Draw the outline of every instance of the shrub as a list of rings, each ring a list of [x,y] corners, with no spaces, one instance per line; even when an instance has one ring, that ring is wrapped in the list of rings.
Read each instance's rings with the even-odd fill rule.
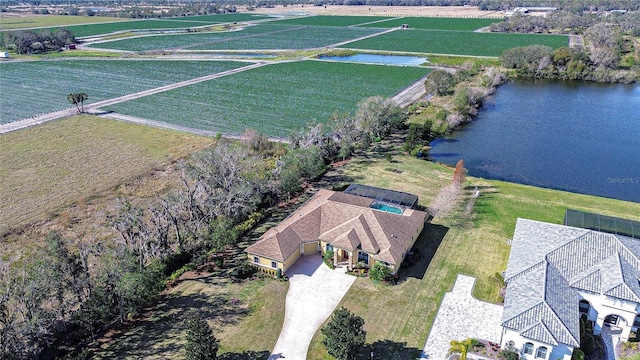
[[[585,355],[583,351],[579,348],[575,348],[572,355],[571,360],[583,360],[585,359]]]
[[[388,280],[392,278],[392,274],[391,269],[380,262],[376,262],[373,266],[369,272],[369,276],[370,276],[372,280],[379,281],[384,281]]]

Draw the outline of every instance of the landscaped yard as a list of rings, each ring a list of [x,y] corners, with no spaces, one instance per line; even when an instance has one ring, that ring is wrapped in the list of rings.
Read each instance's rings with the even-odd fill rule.
[[[337,63],[310,60],[272,64],[217,79],[109,106],[105,109],[129,115],[216,132],[240,134],[249,128],[274,136],[287,137],[293,129],[300,129],[311,122],[326,122],[334,111],[354,112],[357,102],[367,97],[376,95],[391,96],[418,80],[429,72],[427,68]]]
[[[560,35],[517,34],[505,33],[485,33],[454,31],[426,30],[409,29],[396,31],[340,46],[344,48],[375,50],[458,55],[485,56],[500,56],[504,50],[514,47],[538,44],[557,48],[568,45],[568,37]]]
[[[478,299],[491,302],[500,302],[499,292],[500,286],[494,275],[505,270],[509,251],[507,240],[512,237],[516,219],[520,217],[562,224],[565,208],[571,208],[640,220],[640,204],[632,203],[490,180],[470,178],[466,181],[468,195],[477,187],[482,192],[475,205],[475,214],[472,219],[467,219],[459,213],[445,219],[437,218],[427,226],[417,243],[423,255],[422,262],[400,272],[401,279],[398,285],[392,286],[371,283],[369,279],[359,277],[340,304],[366,319],[367,344],[376,343],[377,351],[386,354],[384,358],[406,358],[407,353],[415,355],[417,351],[422,349],[443,294],[451,289],[458,273],[477,277],[473,295]],[[364,158],[355,158],[353,162],[338,170],[338,175],[352,181],[369,185],[391,188],[419,195],[421,205],[428,205],[441,186],[451,181],[451,170],[443,166],[402,155],[394,155],[392,164],[386,161],[382,155],[371,154]],[[321,343],[321,336],[317,332],[309,352],[308,359],[330,359]]]
[[[66,95],[73,92],[86,92],[90,98],[84,105],[169,84],[236,68],[247,65],[247,62],[216,61],[127,60],[94,60],[80,59],[77,60],[16,62],[0,64],[0,80],[3,89],[12,89],[4,92],[0,98],[0,106],[2,113],[0,124],[19,120],[40,114],[64,109],[74,106],[67,101]]]
[[[63,207],[147,174],[153,169],[165,166],[171,162],[212,144],[213,139],[89,116],[78,116],[0,135],[0,199],[0,234],[15,226],[42,219],[45,215],[59,210]]]

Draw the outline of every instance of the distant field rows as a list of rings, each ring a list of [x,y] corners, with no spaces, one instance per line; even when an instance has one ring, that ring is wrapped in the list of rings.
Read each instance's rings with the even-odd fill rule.
[[[2,96],[0,98],[0,123],[6,123],[45,113],[64,109],[73,106],[66,100],[66,95],[72,92],[86,92],[89,97],[88,104],[177,82],[241,67],[247,64],[243,62],[201,61],[120,60],[78,60],[76,61],[46,61],[11,63],[0,63],[0,79]]]
[[[240,31],[216,32],[193,34],[159,35],[125,39],[93,44],[92,48],[115,49],[139,52],[166,49],[215,50],[231,50],[254,49],[264,50],[283,49],[303,49],[321,47],[379,32],[379,29],[318,27],[285,25],[280,25],[270,23],[253,26],[249,26]]]
[[[501,21],[501,19],[456,18],[416,17],[399,17],[401,18],[378,16],[328,16],[321,15],[317,16],[313,16],[281,20],[277,22],[281,24],[323,26],[341,27],[352,26],[387,28],[399,27],[405,23],[411,28],[419,29],[442,30],[471,31],[488,26],[493,23]]]
[[[500,56],[504,50],[515,47],[537,44],[549,46],[553,48],[557,48],[568,45],[568,37],[560,35],[513,34],[503,33],[489,33],[427,30],[399,30],[382,35],[347,44],[341,47],[355,49],[427,53],[477,56]]]
[[[312,121],[326,122],[334,111],[351,112],[355,109],[356,103],[364,98],[376,95],[391,96],[427,74],[429,69],[414,67],[402,67],[308,61],[273,64],[241,73],[114,105],[106,108],[123,114],[200,129],[228,133],[242,133],[247,127],[274,136],[287,136],[291,130],[301,128]]]
[[[93,36],[112,33],[120,31],[137,30],[174,29],[188,28],[224,23],[264,19],[268,17],[265,15],[260,15],[244,13],[242,14],[232,14],[210,15],[187,17],[135,20],[79,25],[60,26],[49,28],[52,30],[63,27],[71,30],[76,37],[82,37]]]

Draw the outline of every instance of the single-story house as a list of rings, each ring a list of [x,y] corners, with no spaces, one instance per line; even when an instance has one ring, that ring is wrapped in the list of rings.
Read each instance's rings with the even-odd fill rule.
[[[395,274],[409,251],[413,246],[423,228],[428,213],[411,208],[407,208],[381,203],[379,199],[322,189],[318,191],[315,195],[283,221],[263,234],[258,241],[246,249],[250,263],[270,272],[278,271],[285,272],[303,255],[322,253],[333,251],[335,264],[342,264],[353,268],[358,262],[369,268],[376,262],[381,262],[390,268]]]
[[[504,348],[509,342],[518,350],[523,359],[569,360],[575,347],[580,347],[580,317],[592,322],[595,333],[610,337],[613,332],[623,340],[628,340],[631,331],[637,331],[640,326],[640,239],[587,229],[523,219],[518,219],[516,225],[505,277],[506,291],[502,323],[503,330],[501,344]]]

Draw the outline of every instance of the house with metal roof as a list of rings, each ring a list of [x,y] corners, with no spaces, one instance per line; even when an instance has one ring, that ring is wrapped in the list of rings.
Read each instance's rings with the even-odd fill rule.
[[[354,267],[358,262],[369,268],[376,262],[381,262],[396,273],[407,254],[414,244],[422,230],[428,214],[413,208],[417,199],[408,206],[404,206],[402,202],[389,203],[384,200],[390,196],[400,197],[398,192],[390,193],[384,189],[378,189],[381,195],[377,196],[371,191],[376,189],[366,187],[368,193],[364,196],[321,189],[309,200],[280,223],[263,234],[258,241],[246,249],[250,263],[267,272],[286,272],[301,256],[332,251],[334,255],[334,264],[344,264],[349,267]]]
[[[583,316],[594,324],[594,333],[604,335],[614,333],[622,340],[628,340],[631,331],[637,331],[640,326],[640,240],[625,236],[567,226],[522,219],[518,219],[515,231],[505,277],[507,287],[502,322],[503,330],[501,343],[504,348],[510,341],[525,359],[570,359],[573,349],[580,346],[580,318]]]

